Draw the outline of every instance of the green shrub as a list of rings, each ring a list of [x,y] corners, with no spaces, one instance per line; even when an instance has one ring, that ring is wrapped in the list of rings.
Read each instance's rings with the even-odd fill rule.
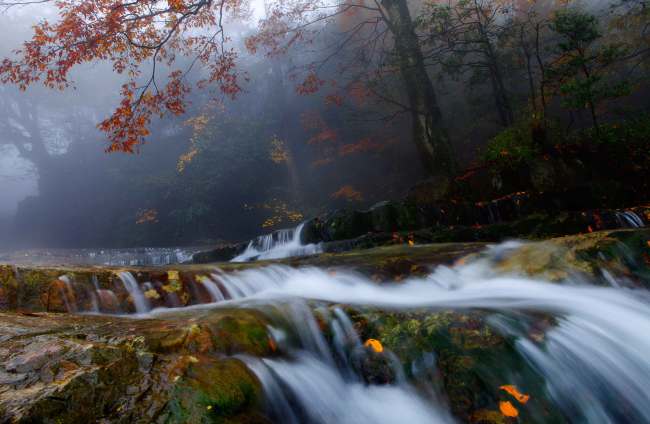
[[[498,168],[514,168],[535,158],[540,152],[540,146],[533,138],[533,131],[535,123],[532,121],[522,121],[504,130],[488,142],[484,156],[485,161],[493,164]]]

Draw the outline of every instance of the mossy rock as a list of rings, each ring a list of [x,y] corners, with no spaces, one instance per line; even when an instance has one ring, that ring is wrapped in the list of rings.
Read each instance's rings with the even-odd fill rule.
[[[233,349],[233,353],[262,354],[262,343],[271,355],[263,319],[254,313],[247,319],[245,310],[234,313],[216,310],[190,315],[181,313],[154,320],[134,320],[117,317],[58,314],[14,314],[0,313],[0,335],[2,339],[0,379],[15,381],[0,391],[0,422],[76,423],[81,422],[182,422],[265,423],[259,404],[261,389],[256,377],[238,360],[225,358],[226,352],[219,349]],[[248,333],[227,335],[233,341],[228,347],[214,341],[209,327],[236,330],[231,320],[238,320],[237,328]],[[181,333],[180,341],[169,341]],[[200,326],[192,319],[200,316]]]
[[[497,270],[504,273],[523,274],[558,281],[568,277],[570,273],[584,274],[592,278],[602,276],[602,270],[606,269],[610,274],[631,278],[635,283],[646,286],[650,272],[650,229],[641,229],[591,233],[552,239],[544,242],[528,243],[511,251],[499,259],[495,265]]]
[[[489,417],[504,417],[499,412],[499,402],[514,400],[500,386],[514,385],[530,396],[530,401],[524,405],[517,404],[522,422],[562,422],[562,416],[549,397],[544,379],[517,350],[513,339],[501,335],[488,324],[491,314],[486,312],[459,312],[451,311],[400,313],[375,312],[357,312],[352,314],[356,323],[363,316],[363,337],[379,339],[386,350],[392,351],[399,359],[408,378],[417,386],[441,387],[454,415],[464,422],[484,422]],[[523,331],[537,331],[543,324],[547,327],[552,325],[548,318],[541,316],[530,322],[521,323],[517,321],[518,317],[501,317],[500,319],[510,320],[511,325],[519,325]]]
[[[269,422],[258,412],[262,396],[260,383],[241,361],[233,359],[217,360],[206,358],[200,358],[189,366],[184,376],[177,380],[170,400],[163,415],[167,417],[164,422],[169,423],[235,423],[260,424]]]

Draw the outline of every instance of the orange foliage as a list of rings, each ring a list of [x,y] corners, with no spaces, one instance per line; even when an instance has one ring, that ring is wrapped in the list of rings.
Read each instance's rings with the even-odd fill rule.
[[[380,341],[379,341],[375,339],[368,339],[364,344],[365,347],[367,347],[371,348],[374,352],[378,353],[382,353],[384,349]]]
[[[356,143],[343,145],[339,149],[339,156],[345,156],[353,154],[367,152],[376,151],[380,151],[384,149],[384,145],[377,143],[373,142],[370,138],[364,138]]]
[[[335,199],[345,199],[349,201],[362,201],[363,199],[362,193],[356,190],[350,185],[346,185],[342,187],[337,191],[330,196]]]
[[[328,105],[333,105],[339,107],[343,105],[344,101],[342,96],[338,94],[330,94],[325,97],[325,104]]]
[[[334,130],[329,128],[325,128],[313,136],[308,140],[308,144],[318,144],[326,142],[332,142],[338,140],[338,133]]]
[[[303,82],[299,84],[296,88],[297,92],[302,95],[312,94],[318,91],[325,83],[325,81],[319,78],[316,73],[310,72],[305,78]]]
[[[149,209],[145,210],[142,210],[138,212],[137,217],[136,224],[139,225],[147,223],[157,223],[158,221],[158,214],[157,210],[153,209]]]
[[[107,134],[110,144],[106,151],[135,152],[149,134],[149,126],[154,116],[175,115],[184,113],[186,109],[186,96],[191,88],[185,81],[186,70],[174,69],[177,55],[192,58],[206,67],[205,78],[198,83],[201,88],[213,84],[221,94],[232,97],[240,91],[238,73],[234,63],[237,57],[235,50],[224,47],[220,24],[224,13],[236,14],[243,6],[243,0],[224,0],[220,2],[173,0],[163,2],[155,0],[137,0],[126,2],[114,0],[62,0],[53,3],[58,10],[58,17],[54,23],[44,20],[34,26],[32,36],[15,54],[15,58],[6,58],[0,62],[0,82],[14,84],[24,90],[34,83],[40,83],[49,88],[64,89],[74,84],[69,79],[70,70],[81,64],[103,61],[111,64],[115,72],[126,75],[127,81],[121,88],[121,100],[112,114],[97,126]],[[151,63],[160,63],[159,68],[172,68],[168,76],[161,77]]]
[[[505,391],[515,398],[519,403],[523,404],[527,403],[530,398],[530,396],[529,395],[525,395],[519,392],[516,386],[512,385],[502,385],[504,386],[500,386],[500,389]]]
[[[502,414],[507,417],[518,417],[519,413],[519,411],[508,401],[503,401],[499,403],[499,408]]]

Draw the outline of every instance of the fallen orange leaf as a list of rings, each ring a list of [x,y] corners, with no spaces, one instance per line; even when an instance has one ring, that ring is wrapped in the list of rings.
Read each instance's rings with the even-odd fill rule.
[[[508,401],[503,401],[499,403],[499,407],[502,414],[507,417],[518,417],[519,413],[519,411]]]
[[[380,353],[383,352],[383,347],[380,341],[379,341],[375,339],[368,339],[364,344],[365,347],[369,347],[373,349],[376,353]]]
[[[531,396],[523,394],[519,392],[516,386],[512,385],[502,385],[504,386],[500,386],[500,389],[505,391],[514,397],[519,403],[523,404],[527,403]]]

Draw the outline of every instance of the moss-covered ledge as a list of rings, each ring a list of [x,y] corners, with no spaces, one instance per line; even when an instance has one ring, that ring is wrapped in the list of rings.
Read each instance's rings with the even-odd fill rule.
[[[200,422],[233,423],[237,422],[266,423],[261,411],[261,388],[257,379],[242,362],[230,356],[238,354],[269,356],[274,354],[266,329],[265,318],[256,311],[219,309],[211,311],[195,311],[192,315],[181,313],[157,319],[139,320],[116,317],[37,313],[0,313],[0,422],[45,422],[68,423],[91,422],[154,422],[175,423]]]

